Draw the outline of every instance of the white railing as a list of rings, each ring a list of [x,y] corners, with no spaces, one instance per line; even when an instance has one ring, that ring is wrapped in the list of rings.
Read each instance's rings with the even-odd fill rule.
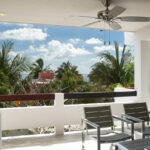
[[[2,130],[22,129],[27,128],[46,127],[50,126],[54,126],[56,129],[56,134],[63,134],[64,132],[64,125],[73,124],[79,124],[81,123],[81,119],[83,116],[83,107],[98,106],[107,105],[111,105],[113,114],[119,115],[123,112],[123,108],[122,103],[98,103],[90,104],[64,105],[64,94],[62,93],[56,93],[55,95],[54,106],[48,106],[24,107],[4,108],[0,109],[2,116],[1,120]]]
[[[90,104],[64,105],[64,97],[65,97],[63,93],[55,93],[55,95],[54,106],[41,106],[21,107],[5,108],[1,108],[0,111],[0,118],[1,122],[0,127],[0,131],[3,130],[23,129],[27,128],[46,127],[50,126],[54,126],[56,131],[56,135],[64,134],[64,125],[79,124],[81,123],[81,119],[83,116],[83,107],[97,106],[110,105],[112,109],[112,113],[116,115],[121,115],[123,112],[123,103],[98,103]],[[0,144],[0,150],[1,148],[1,142]],[[1,138],[1,134],[0,132],[0,136]]]

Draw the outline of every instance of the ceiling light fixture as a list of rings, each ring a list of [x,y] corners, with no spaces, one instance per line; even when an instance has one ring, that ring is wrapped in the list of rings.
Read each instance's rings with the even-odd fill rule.
[[[0,17],[2,17],[6,15],[5,13],[0,12]]]

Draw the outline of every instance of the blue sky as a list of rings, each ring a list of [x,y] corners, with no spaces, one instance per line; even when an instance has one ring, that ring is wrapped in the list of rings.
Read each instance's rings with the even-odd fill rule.
[[[122,32],[110,31],[110,37],[111,45],[108,44],[109,38],[109,31],[101,31],[93,29],[75,28],[67,27],[51,26],[18,24],[0,23],[0,41],[8,40],[12,40],[14,43],[14,50],[11,54],[13,58],[17,53],[27,56],[31,63],[35,61],[35,60],[39,58],[43,58],[45,66],[50,64],[51,69],[56,70],[59,65],[63,62],[70,61],[74,65],[78,66],[78,69],[81,74],[87,74],[91,71],[91,66],[98,61],[99,61],[97,57],[98,53],[107,50],[111,51],[113,53],[114,49],[113,46],[113,42],[116,41],[122,46],[124,42],[124,33]],[[107,45],[104,47],[104,40],[107,41]]]

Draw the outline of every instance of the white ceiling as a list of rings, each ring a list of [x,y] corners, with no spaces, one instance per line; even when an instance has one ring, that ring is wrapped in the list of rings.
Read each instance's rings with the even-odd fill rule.
[[[96,16],[98,11],[103,10],[104,10],[104,8],[100,1],[101,0],[0,0],[0,12],[7,14],[4,17],[0,16],[0,21],[3,22],[22,23],[37,24],[54,25],[63,26],[80,27],[95,20],[94,19],[86,18],[81,18],[77,16]],[[143,16],[150,17],[150,0],[112,0],[112,4],[110,7],[110,9],[116,5],[122,6],[123,7],[127,9],[125,12],[120,15],[121,16]],[[150,23],[133,23],[121,22],[122,30],[123,31],[136,31],[146,26],[150,25]],[[108,29],[108,26],[103,23],[99,23],[90,26],[87,28]]]

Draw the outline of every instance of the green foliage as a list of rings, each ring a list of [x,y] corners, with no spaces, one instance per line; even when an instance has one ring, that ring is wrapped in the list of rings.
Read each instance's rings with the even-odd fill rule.
[[[114,85],[118,83],[119,83],[124,86],[133,86],[134,80],[134,65],[133,65],[131,52],[130,50],[126,50],[126,45],[123,46],[123,49],[120,53],[119,48],[119,46],[117,42],[115,42],[115,55],[114,55],[107,51],[99,54],[100,62],[99,62],[92,66],[92,70],[89,75],[90,81],[94,82],[92,83],[96,83],[107,86],[108,88],[110,85]]]
[[[133,61],[130,61],[124,68],[125,72],[124,85],[127,87],[134,87],[134,65]]]
[[[56,73],[56,80],[50,84],[54,88],[58,88],[58,91],[61,92],[67,93],[70,92],[94,92],[94,90],[93,85],[89,82],[85,82],[83,79],[82,75],[77,71],[77,67],[72,65],[69,61],[67,62],[63,62],[58,68],[55,73]],[[86,99],[70,99],[65,101],[65,104],[75,104],[88,103],[92,103],[97,102],[100,100],[98,99],[90,99],[84,98]]]
[[[31,72],[29,75],[30,76],[34,79],[38,79],[38,73],[41,72],[49,71],[50,70],[50,66],[49,65],[44,68],[44,62],[42,58],[40,58],[36,60],[35,63],[32,64],[30,68]]]
[[[79,74],[77,70],[77,66],[72,66],[72,65],[69,61],[67,62],[63,62],[60,66],[59,68],[58,66],[58,68],[55,73],[56,73],[57,80],[58,79],[62,79],[63,76],[66,71],[70,70],[73,74],[78,75]]]
[[[83,79],[82,74],[81,76],[77,70],[77,66],[72,66],[72,65],[69,61],[67,62],[63,62],[61,66],[60,64],[60,68],[59,66],[58,68],[55,73],[56,73],[56,77],[58,81],[59,80],[61,81],[59,82],[61,85],[61,92],[77,92],[79,87],[83,84]]]
[[[30,64],[28,62],[27,58],[24,56],[20,56],[18,53],[14,58],[10,60],[9,66],[9,70],[8,74],[10,81],[11,85],[15,85],[17,82],[18,81],[22,78],[21,73],[24,72],[28,71],[29,70],[29,66]]]
[[[6,74],[8,74],[9,70],[9,66],[10,58],[9,53],[12,51],[13,47],[13,42],[11,41],[5,41],[1,44],[0,59],[0,70],[1,70]]]
[[[0,72],[0,94],[8,94],[9,92],[8,88],[9,90],[9,80],[7,76],[1,71]]]
[[[21,73],[27,71],[29,66],[29,64],[27,58],[18,54],[14,57],[13,58],[10,54],[11,51],[13,51],[13,47],[14,43],[11,41],[5,41],[1,44],[0,59],[0,66],[2,82],[3,86],[1,85],[1,92],[2,93],[8,94],[9,91],[11,94],[11,91],[16,85],[19,80],[21,80]]]

